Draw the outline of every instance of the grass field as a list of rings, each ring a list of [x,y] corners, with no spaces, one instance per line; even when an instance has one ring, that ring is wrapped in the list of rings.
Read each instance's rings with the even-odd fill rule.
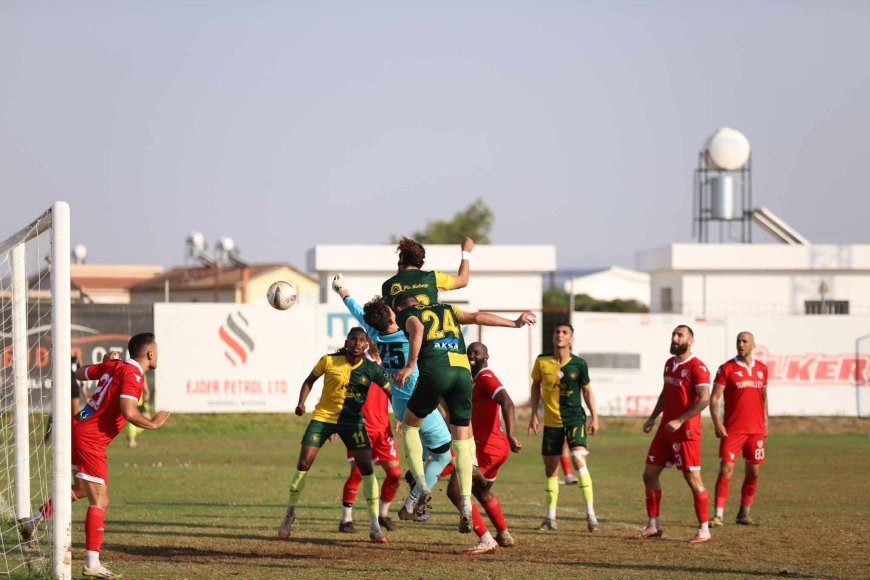
[[[127,578],[419,577],[423,578],[554,577],[639,578],[653,575],[671,578],[705,577],[742,578],[775,576],[797,578],[870,577],[870,424],[866,420],[774,419],[753,514],[761,525],[750,527],[732,525],[743,475],[740,465],[732,482],[725,528],[713,529],[713,542],[692,547],[685,542],[697,528],[689,490],[678,473],[668,470],[663,475],[663,539],[643,542],[632,538],[646,520],[641,473],[649,437],[640,431],[641,420],[603,418],[602,433],[591,440],[589,461],[602,531],[594,535],[587,533],[578,487],[560,487],[558,532],[535,532],[543,514],[544,483],[538,439],[523,436],[524,450],[505,464],[495,488],[518,546],[491,555],[468,557],[458,553],[477,539],[456,531],[458,516],[441,491],[435,491],[433,520],[422,524],[404,523],[385,546],[369,544],[362,493],[354,513],[361,532],[353,536],[337,533],[342,487],[348,470],[340,442],[324,447],[309,477],[290,542],[275,539],[306,419],[285,415],[175,416],[162,431],[141,434],[139,449],[126,449],[121,436],[110,449],[110,497],[102,559]],[[708,423],[704,443],[704,481],[712,495],[716,473],[716,440]],[[74,505],[74,577],[81,573],[85,502]],[[395,514],[406,491],[403,487],[393,505]]]

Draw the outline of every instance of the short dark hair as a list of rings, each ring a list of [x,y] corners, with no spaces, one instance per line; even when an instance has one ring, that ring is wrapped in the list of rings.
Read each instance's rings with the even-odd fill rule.
[[[558,323],[554,326],[554,330],[560,327],[568,327],[571,331],[572,336],[574,333],[574,328],[569,322],[563,321]]]
[[[412,239],[403,236],[399,241],[398,247],[399,257],[399,266],[409,266],[419,268],[423,265],[425,258],[425,248],[419,243]]]
[[[129,341],[127,347],[128,353],[130,358],[135,359],[139,358],[145,355],[148,346],[156,342],[156,336],[152,333],[141,333],[132,337]]]
[[[382,333],[386,333],[390,323],[390,310],[386,300],[381,296],[376,296],[364,305],[364,321],[368,324]]]
[[[691,327],[685,324],[680,324],[674,329],[685,328],[692,337],[694,337],[694,333]]]
[[[393,302],[395,307],[405,308],[413,305],[419,302],[415,295],[409,292],[403,292],[396,296]]]

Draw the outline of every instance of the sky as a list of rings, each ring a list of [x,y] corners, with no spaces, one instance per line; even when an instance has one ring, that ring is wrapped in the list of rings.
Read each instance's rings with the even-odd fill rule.
[[[287,262],[305,270],[305,252],[316,244],[387,243],[392,235],[410,234],[434,219],[448,219],[480,196],[494,211],[493,244],[555,244],[559,269],[635,266],[635,251],[692,240],[693,175],[703,143],[722,125],[742,130],[752,144],[754,206],[764,205],[815,243],[870,243],[867,164],[870,160],[870,3],[863,1],[582,1],[304,2],[68,2],[4,0],[0,14],[0,238],[19,230],[58,199],[71,203],[72,243],[87,245],[89,263],[182,264],[187,234],[199,229],[211,245],[222,235],[231,236],[248,262]]]

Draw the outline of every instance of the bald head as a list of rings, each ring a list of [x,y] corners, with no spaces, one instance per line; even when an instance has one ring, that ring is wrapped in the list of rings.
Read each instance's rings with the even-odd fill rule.
[[[478,372],[488,366],[488,349],[482,342],[473,342],[466,348],[468,360],[474,376],[476,376]]]
[[[745,362],[750,364],[755,346],[755,342],[754,335],[750,332],[746,331],[742,331],[737,335],[736,342],[737,356]]]

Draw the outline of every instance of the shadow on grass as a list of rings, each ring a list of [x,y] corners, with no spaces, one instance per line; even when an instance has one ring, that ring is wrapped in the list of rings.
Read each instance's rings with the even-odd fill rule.
[[[659,572],[663,574],[688,574],[692,573],[736,576],[780,577],[806,579],[816,579],[824,577],[814,574],[804,574],[785,570],[777,572],[767,571],[754,571],[743,569],[733,569],[709,567],[672,565],[659,565],[646,563],[640,564],[620,564],[604,562],[575,562],[548,560],[535,561],[527,558],[523,563],[532,564],[539,564],[546,566],[555,564],[570,567],[576,566],[611,571],[627,570],[646,572]]]

